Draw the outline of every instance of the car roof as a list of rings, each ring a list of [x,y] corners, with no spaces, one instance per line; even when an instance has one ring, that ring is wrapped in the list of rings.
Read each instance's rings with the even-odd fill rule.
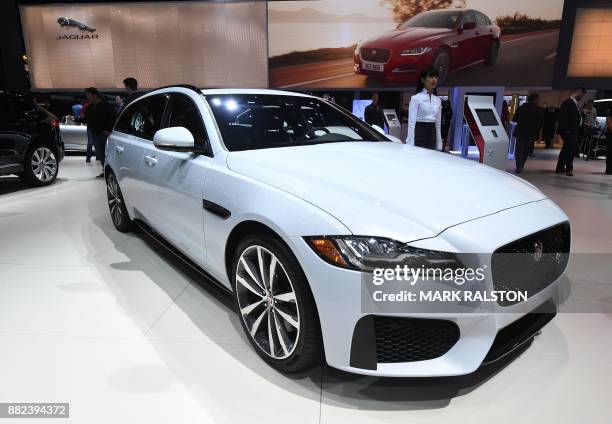
[[[266,89],[255,89],[233,88],[226,88],[224,89],[206,89],[200,90],[205,96],[224,95],[255,94],[285,96],[310,97],[314,97],[306,94],[287,91],[280,90]]]
[[[199,93],[205,96],[224,95],[235,95],[246,94],[251,95],[256,94],[265,95],[288,96],[302,97],[315,98],[313,96],[306,94],[280,90],[266,89],[236,88],[226,88],[204,89],[200,89],[194,86],[183,84],[178,84],[174,85],[166,86],[148,92],[139,98],[144,98],[154,94],[159,94],[171,92],[181,92],[185,93],[190,91]]]

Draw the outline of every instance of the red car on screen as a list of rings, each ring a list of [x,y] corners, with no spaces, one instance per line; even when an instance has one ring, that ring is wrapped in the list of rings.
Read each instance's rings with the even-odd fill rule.
[[[443,82],[451,71],[484,61],[489,65],[495,65],[499,54],[501,29],[484,14],[476,10],[456,9],[447,9],[419,13],[390,32],[360,41],[354,53],[354,71],[358,74],[389,79],[415,81],[420,71],[426,67],[433,66],[440,72],[439,83]]]

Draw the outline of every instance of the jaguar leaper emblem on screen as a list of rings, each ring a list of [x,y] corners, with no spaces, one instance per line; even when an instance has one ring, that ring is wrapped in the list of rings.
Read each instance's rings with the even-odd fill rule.
[[[90,39],[98,39],[100,34],[93,34],[97,29],[84,23],[76,20],[64,17],[61,17],[57,19],[58,24],[63,28],[78,28],[79,33],[70,32],[72,33],[61,33],[57,35],[57,40],[61,40],[65,39],[69,40]]]

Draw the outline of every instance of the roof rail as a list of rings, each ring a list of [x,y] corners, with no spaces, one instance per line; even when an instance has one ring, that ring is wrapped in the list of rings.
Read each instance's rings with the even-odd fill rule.
[[[196,87],[196,86],[189,84],[174,84],[170,85],[159,87],[151,91],[169,88],[177,88],[175,87],[189,89],[198,93],[199,94],[201,94],[201,90]]]

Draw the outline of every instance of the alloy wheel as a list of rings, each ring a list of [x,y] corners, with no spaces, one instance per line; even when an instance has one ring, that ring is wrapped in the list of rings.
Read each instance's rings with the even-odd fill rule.
[[[252,245],[243,251],[238,261],[235,275],[236,283],[236,293],[240,314],[250,336],[261,351],[274,359],[281,360],[289,357],[295,350],[300,334],[300,314],[293,285],[289,276],[282,264],[276,255],[262,246]]]
[[[432,67],[436,69],[439,75],[438,80],[440,84],[444,82],[448,76],[449,64],[449,55],[443,52],[437,55],[433,62]]]
[[[57,161],[53,152],[48,147],[38,147],[33,152],[31,161],[32,173],[39,181],[46,183],[54,179],[57,172]]]
[[[120,227],[123,220],[122,201],[118,184],[115,176],[111,173],[107,180],[107,194],[109,210],[114,224]]]

